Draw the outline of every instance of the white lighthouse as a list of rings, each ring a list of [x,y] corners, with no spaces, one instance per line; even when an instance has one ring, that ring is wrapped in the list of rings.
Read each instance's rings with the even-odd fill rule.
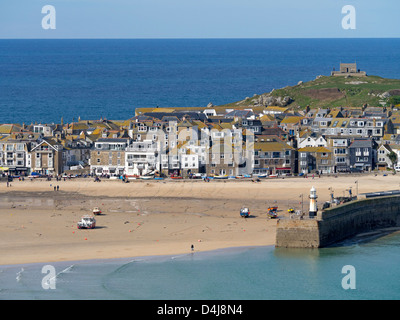
[[[313,186],[310,191],[310,197],[309,195],[310,201],[310,205],[309,216],[311,217],[315,217],[317,214],[317,200],[318,196],[317,196],[315,187]]]

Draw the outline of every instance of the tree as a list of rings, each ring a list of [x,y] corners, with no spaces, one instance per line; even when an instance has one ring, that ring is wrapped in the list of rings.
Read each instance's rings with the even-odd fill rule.
[[[394,171],[394,173],[396,173],[395,166],[396,162],[397,164],[397,158],[398,160],[397,154],[395,152],[391,151],[388,155],[389,160],[392,162],[392,166]]]

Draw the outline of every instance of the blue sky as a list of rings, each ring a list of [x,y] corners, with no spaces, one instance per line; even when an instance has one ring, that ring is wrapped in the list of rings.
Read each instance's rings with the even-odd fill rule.
[[[45,0],[0,0],[0,38],[277,38],[382,37],[400,37],[400,20],[397,15],[400,10],[400,0],[386,0],[382,3],[375,0],[281,0],[277,1],[265,0]],[[44,16],[41,12],[43,5],[53,5],[56,10],[56,30],[43,30],[41,23]],[[353,5],[356,10],[356,30],[343,30],[341,23],[343,16],[342,7],[346,5]]]

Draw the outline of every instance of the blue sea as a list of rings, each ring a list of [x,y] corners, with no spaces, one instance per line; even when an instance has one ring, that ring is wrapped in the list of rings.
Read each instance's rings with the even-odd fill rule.
[[[400,300],[400,232],[386,234],[382,233],[353,239],[334,247],[319,249],[284,249],[271,246],[234,248],[204,252],[196,252],[173,256],[151,257],[140,257],[128,259],[119,259],[52,263],[55,275],[54,286],[47,289],[42,287],[42,279],[48,274],[41,272],[46,263],[25,265],[0,266],[0,299],[71,300],[99,299],[108,300],[284,300]],[[354,287],[345,289],[341,282],[349,283],[346,278],[350,273],[342,270],[344,266],[353,266]]]
[[[327,75],[342,62],[357,62],[359,68],[371,74],[389,78],[400,78],[400,39],[226,39],[200,40],[0,40],[0,123],[59,123],[62,116],[65,122],[79,119],[127,119],[133,117],[135,107],[186,107],[224,104],[282,87],[314,79],[319,75]],[[338,246],[316,250],[293,250],[270,247],[246,247],[172,256],[88,261],[54,262],[56,289],[44,289],[41,284],[43,277],[42,264],[0,266],[0,299],[144,299],[237,299],[241,300],[318,299],[400,299],[400,233],[388,233],[353,239]],[[342,286],[343,275],[342,268],[347,265],[354,266],[356,288],[345,290]]]
[[[340,62],[357,62],[359,68],[371,74],[389,78],[400,78],[400,39],[198,39],[128,40],[0,40],[0,123],[52,123],[59,123],[62,116],[65,122],[77,120],[79,116],[83,119],[128,119],[134,116],[135,107],[194,107],[205,106],[210,102],[217,105],[233,102],[303,81],[313,80],[317,75],[329,75],[333,68],[338,69]]]

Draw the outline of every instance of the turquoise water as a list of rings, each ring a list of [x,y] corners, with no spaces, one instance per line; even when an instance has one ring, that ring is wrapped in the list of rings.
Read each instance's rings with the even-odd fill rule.
[[[273,247],[257,247],[235,248],[205,252],[198,252],[175,256],[153,257],[141,257],[137,258],[55,263],[56,276],[55,289],[43,289],[41,283],[44,276],[41,271],[44,264],[38,264],[11,266],[0,266],[0,299],[100,299],[193,300],[259,300],[308,299],[339,300],[400,299],[400,233],[392,233],[384,236],[353,239],[336,247],[315,250],[291,249],[277,249]],[[352,265],[355,269],[355,289],[343,290],[342,279],[347,275],[341,273],[344,265]]]

